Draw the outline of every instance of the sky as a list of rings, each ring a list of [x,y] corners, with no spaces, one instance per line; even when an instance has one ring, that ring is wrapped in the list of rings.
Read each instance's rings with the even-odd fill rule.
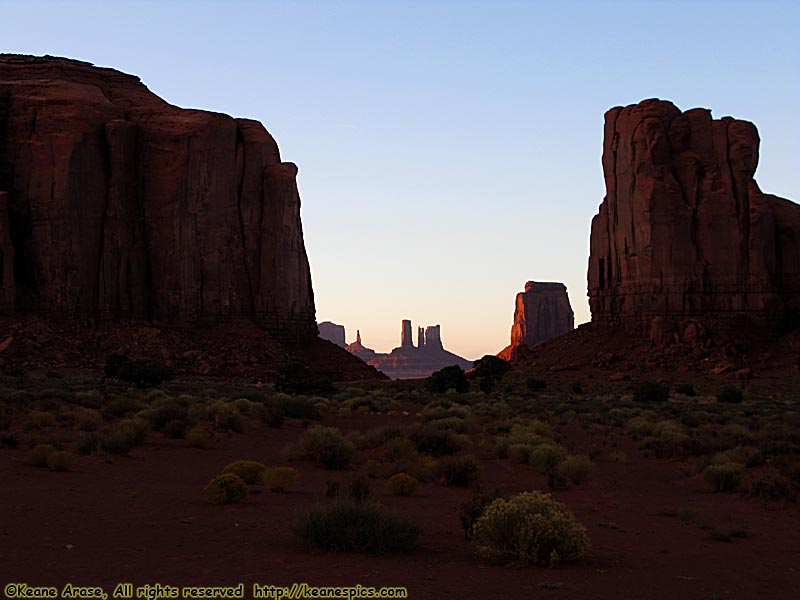
[[[716,118],[729,115],[755,122],[762,138],[757,180],[763,191],[800,201],[800,2],[684,2],[362,1],[176,1],[51,2],[0,0],[3,29],[0,52],[66,56],[138,75],[151,90],[172,104],[260,120],[278,141],[283,160],[297,163],[305,241],[310,263],[319,322],[329,320],[345,326],[349,343],[360,328],[364,344],[382,353],[399,345],[401,319],[411,319],[414,327],[440,324],[444,347],[471,360],[500,350],[509,343],[515,296],[528,280],[564,282],[579,325],[591,319],[585,292],[590,223],[604,196],[601,162],[603,115],[610,108],[656,97],[670,100],[683,110],[706,106]]]

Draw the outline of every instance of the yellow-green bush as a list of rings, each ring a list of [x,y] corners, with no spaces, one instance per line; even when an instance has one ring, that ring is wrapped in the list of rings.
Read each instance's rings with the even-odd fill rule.
[[[215,504],[231,504],[241,502],[247,497],[248,491],[247,485],[243,479],[234,473],[224,473],[212,479],[204,489],[205,492],[210,501]]]
[[[558,464],[556,468],[560,476],[574,484],[578,485],[586,481],[589,477],[593,467],[591,462],[588,457],[582,456],[568,456]]]
[[[27,455],[26,460],[30,465],[42,467],[47,466],[47,458],[53,453],[57,452],[57,449],[53,446],[49,444],[37,444]]]
[[[203,427],[194,427],[186,435],[186,440],[190,446],[203,449],[209,448],[214,443],[214,435]]]
[[[272,467],[267,469],[264,474],[264,481],[266,486],[273,492],[286,492],[295,484],[299,477],[299,471],[291,467],[282,466],[278,467]]]
[[[562,447],[550,444],[543,444],[531,450],[529,464],[535,469],[543,474],[555,468],[566,456],[566,451]]]
[[[387,480],[387,488],[393,495],[410,496],[414,494],[420,487],[419,481],[415,478],[405,473],[399,473],[394,475]]]
[[[71,453],[64,451],[60,451],[56,450],[48,455],[46,459],[46,464],[49,469],[55,471],[69,471],[73,463],[74,457]]]
[[[41,428],[53,427],[56,423],[56,418],[53,413],[49,412],[35,410],[30,413],[31,422],[34,427]]]
[[[222,472],[224,474],[235,474],[248,484],[259,484],[263,483],[267,469],[266,465],[262,462],[250,460],[241,460],[230,464],[225,467]]]
[[[526,563],[556,566],[560,563],[576,560],[584,556],[591,549],[585,528],[577,521],[567,507],[553,499],[550,494],[535,491],[516,495],[508,501],[501,498],[496,500],[486,508],[474,527],[473,540],[479,556],[492,562],[501,563]]]
[[[711,487],[715,492],[730,491],[734,491],[738,489],[742,481],[744,470],[744,465],[737,463],[726,463],[722,464],[712,464],[705,468],[703,472],[703,478]]]

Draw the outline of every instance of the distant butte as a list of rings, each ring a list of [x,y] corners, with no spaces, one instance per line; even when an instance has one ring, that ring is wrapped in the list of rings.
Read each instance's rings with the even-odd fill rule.
[[[568,333],[574,329],[574,314],[571,307],[566,287],[563,283],[528,281],[525,285],[525,290],[516,295],[514,320],[511,332],[511,344],[498,355],[502,358],[509,360],[516,357],[517,353],[533,347],[541,343]]]
[[[439,325],[429,326],[424,329],[420,327],[417,331],[417,347],[413,345],[411,320],[402,320],[401,345],[388,354],[381,354],[362,346],[360,332],[357,333],[357,341],[345,347],[346,349],[391,378],[398,379],[423,378],[444,367],[456,365],[465,370],[472,368],[473,363],[444,349],[441,339]]]

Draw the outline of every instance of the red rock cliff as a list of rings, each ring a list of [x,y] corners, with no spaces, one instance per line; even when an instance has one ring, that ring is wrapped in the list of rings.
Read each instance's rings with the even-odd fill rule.
[[[511,344],[500,352],[499,356],[507,360],[517,358],[517,349],[524,345],[530,348],[543,342],[565,334],[574,329],[574,314],[569,301],[566,286],[561,283],[528,281],[525,285],[525,291],[516,295],[514,319],[511,331]]]
[[[0,310],[29,311],[67,317],[140,318],[176,324],[248,316],[279,337],[299,339],[316,335],[314,300],[302,233],[295,164],[281,162],[276,142],[260,123],[216,113],[173,107],[149,91],[137,77],[67,59],[0,55]]]
[[[655,317],[664,318],[750,319],[777,323],[800,310],[800,206],[790,201],[762,193],[753,177],[758,163],[759,137],[754,124],[728,117],[716,121],[705,108],[682,112],[668,101],[646,100],[636,105],[613,108],[606,113],[603,156],[606,196],[592,222],[588,276],[588,293],[593,322],[604,324],[631,323],[646,327]]]

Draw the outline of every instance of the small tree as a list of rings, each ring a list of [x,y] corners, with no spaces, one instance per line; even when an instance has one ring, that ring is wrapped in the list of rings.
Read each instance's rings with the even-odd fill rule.
[[[461,393],[468,391],[469,385],[465,372],[458,365],[453,365],[439,370],[435,372],[428,377],[425,383],[425,387],[429,391],[437,393],[442,393],[446,392],[450,389],[454,389],[456,392]]]

